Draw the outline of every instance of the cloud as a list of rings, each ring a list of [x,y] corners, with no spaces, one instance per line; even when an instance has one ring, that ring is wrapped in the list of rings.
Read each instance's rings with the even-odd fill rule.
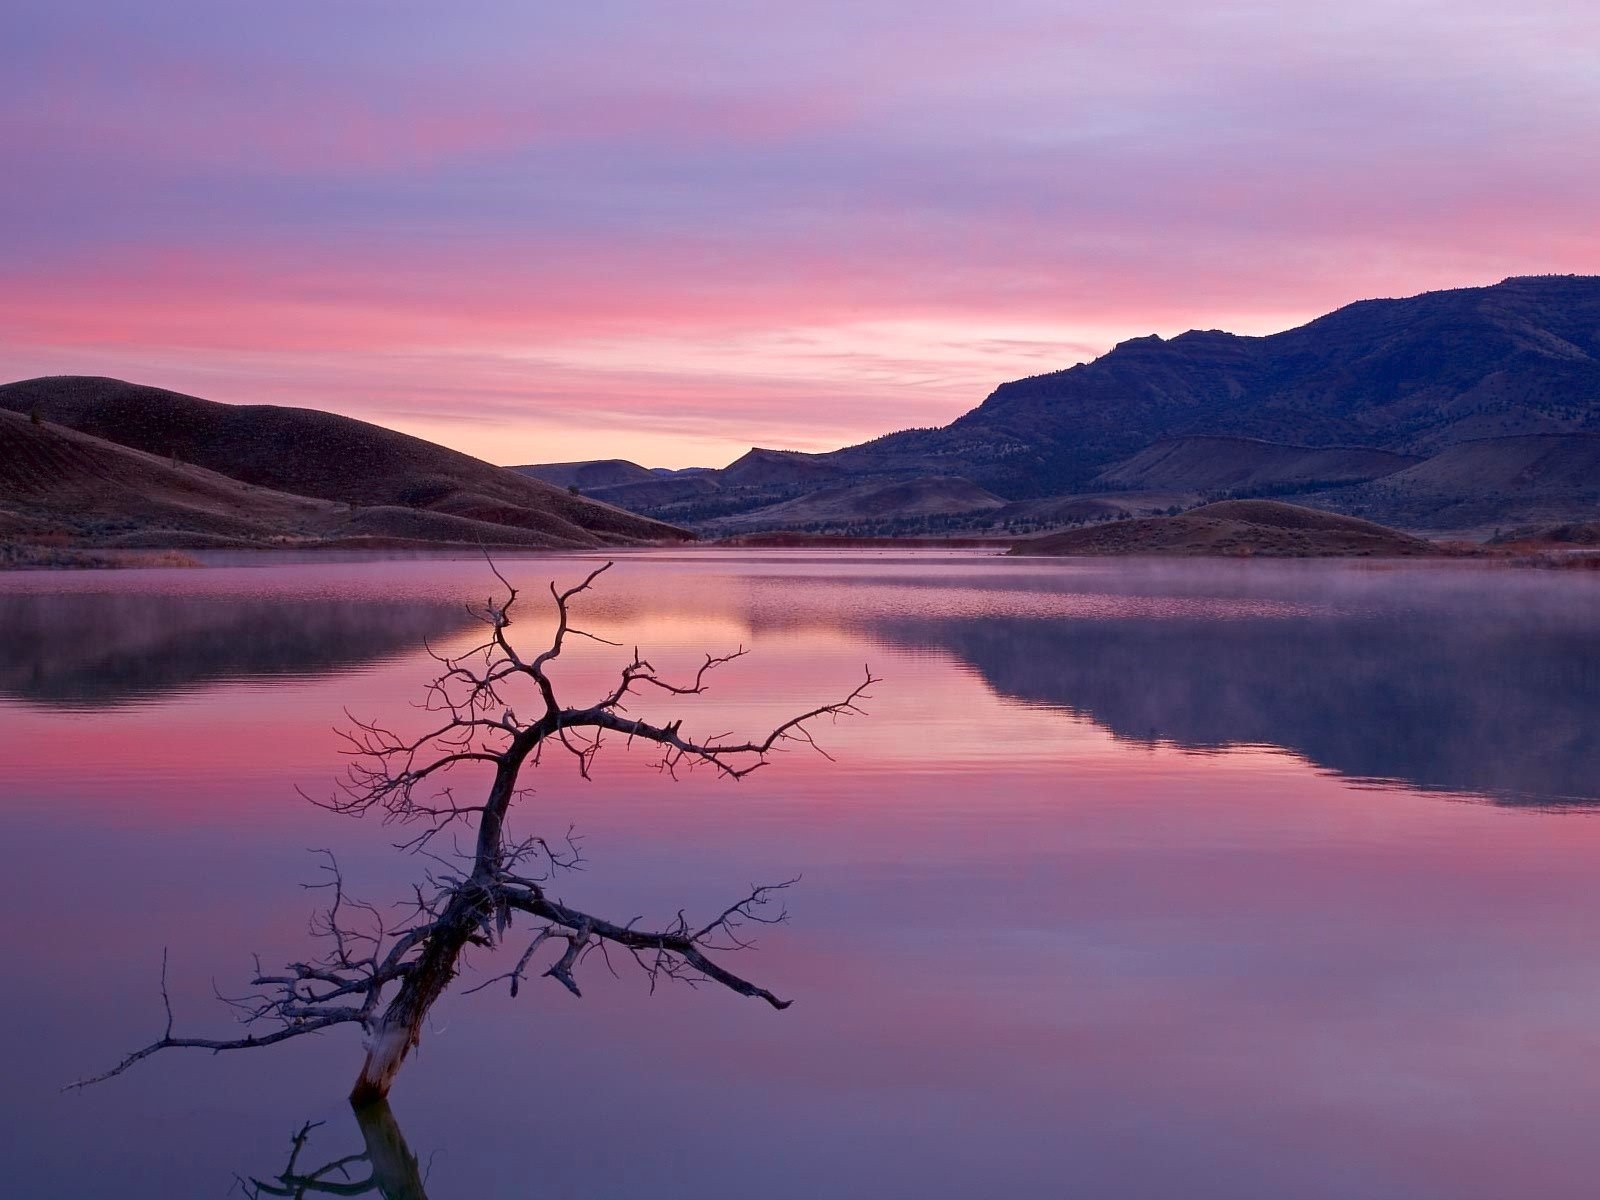
[[[0,191],[0,371],[98,364],[115,373],[226,381],[228,400],[279,396],[286,378],[309,401],[415,415],[443,440],[481,450],[486,395],[514,439],[526,408],[564,402],[566,443],[615,413],[643,454],[667,463],[765,440],[797,445],[949,419],[1001,380],[1088,358],[1128,335],[1214,326],[1264,333],[1357,298],[1492,281],[1513,272],[1600,270],[1591,199],[1600,189],[1590,115],[1600,107],[1597,18],[1559,3],[1389,3],[1079,7],[1036,2],[817,5],[785,10],[736,4],[533,6],[305,5],[247,16],[193,3],[96,5],[94,14],[19,0],[0,21],[0,63],[9,87],[0,151],[17,186]],[[430,363],[426,385],[403,385],[417,360]],[[538,364],[537,385],[506,364]]]

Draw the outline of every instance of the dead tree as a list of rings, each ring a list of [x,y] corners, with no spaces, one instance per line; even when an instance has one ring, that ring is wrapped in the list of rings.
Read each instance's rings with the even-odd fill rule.
[[[665,979],[712,982],[781,1010],[790,1003],[721,966],[709,954],[745,947],[749,925],[784,919],[772,906],[786,883],[757,887],[703,924],[679,915],[660,929],[614,922],[568,906],[549,891],[551,874],[576,863],[575,843],[513,836],[510,823],[516,803],[527,794],[521,775],[547,751],[570,754],[585,779],[607,734],[660,747],[660,765],[669,776],[698,766],[736,780],[764,766],[774,752],[796,746],[815,747],[813,724],[857,713],[874,679],[870,672],[845,698],[795,715],[759,737],[691,736],[680,719],[655,724],[629,715],[628,700],[648,691],[685,699],[704,693],[714,672],[746,651],[707,656],[692,677],[674,683],[635,650],[608,693],[584,707],[563,704],[548,671],[572,637],[616,645],[571,624],[571,603],[613,564],[607,563],[564,592],[551,585],[556,627],[546,647],[526,658],[508,634],[519,593],[491,563],[505,598],[468,610],[488,628],[484,642],[459,656],[432,655],[441,667],[421,703],[432,727],[411,737],[374,722],[356,721],[344,734],[351,763],[337,793],[322,804],[336,812],[420,827],[402,846],[441,862],[397,917],[349,897],[331,854],[326,865],[329,903],[312,922],[327,949],[272,974],[257,967],[250,995],[229,1000],[251,1032],[234,1039],[175,1037],[163,955],[162,992],[167,1024],[162,1036],[76,1088],[115,1076],[160,1050],[184,1047],[220,1051],[259,1047],[349,1024],[364,1030],[365,1060],[350,1098],[357,1106],[386,1098],[398,1071],[420,1039],[428,1013],[462,970],[469,947],[500,947],[518,922],[531,923],[527,945],[509,971],[478,986],[504,981],[514,997],[543,952],[557,952],[541,973],[580,995],[575,971],[591,952],[611,947],[632,957],[654,983]],[[488,776],[481,802],[460,802],[445,777],[474,767]],[[470,832],[473,848],[450,859],[431,854],[432,839],[445,830]]]

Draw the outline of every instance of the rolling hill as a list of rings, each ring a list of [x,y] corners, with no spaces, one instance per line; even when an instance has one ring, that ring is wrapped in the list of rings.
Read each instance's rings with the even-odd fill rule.
[[[49,423],[35,424],[26,416],[0,409],[0,504],[16,534],[89,539],[100,545],[121,545],[157,530],[183,534],[169,545],[246,544],[282,537],[312,536],[341,515],[344,505],[252,486],[200,467],[177,463]]]
[[[575,548],[688,538],[683,531],[437,445],[372,424],[316,410],[273,406],[235,406],[105,378],[60,376],[0,385],[0,409],[38,416],[50,424],[140,452],[172,466],[197,466],[240,484],[308,500],[329,501],[349,511],[342,529],[318,527],[319,536],[392,537],[409,540]],[[278,516],[267,513],[261,524],[278,529]],[[126,492],[115,503],[135,503]],[[165,504],[166,483],[156,493]],[[101,477],[84,464],[88,476]]]
[[[342,545],[352,547],[421,547],[440,544],[529,549],[594,546],[597,541],[558,540],[548,532],[431,510],[395,505],[360,506],[281,492],[240,481],[199,466],[166,459],[64,427],[0,409],[0,538],[29,543],[115,549],[158,548],[210,549]]]

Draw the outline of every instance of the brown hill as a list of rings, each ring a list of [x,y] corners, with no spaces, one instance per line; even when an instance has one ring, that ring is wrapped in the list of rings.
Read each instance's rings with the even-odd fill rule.
[[[1242,437],[1196,436],[1160,440],[1101,474],[1095,481],[1102,486],[1148,489],[1171,489],[1216,492],[1331,486],[1363,482],[1390,475],[1423,461],[1419,457],[1364,447],[1317,447],[1295,446]]]
[[[829,481],[842,475],[839,469],[811,455],[799,452],[754,448],[715,474],[720,486],[742,488],[760,488],[796,485],[827,486]]]
[[[535,533],[541,545],[580,547],[688,537],[683,531],[567,492],[562,488],[383,427],[314,409],[229,405],[107,378],[59,376],[0,385],[0,407],[23,413],[35,412],[49,421],[163,458],[194,464],[259,487],[353,505],[426,509]]]
[[[311,537],[346,507],[335,503],[255,487],[190,464],[177,463],[49,423],[33,424],[28,417],[0,408],[0,502],[9,512],[0,516],[0,527],[14,536],[57,536],[107,543],[122,535],[159,530],[206,536],[222,541],[265,542],[276,535]]]
[[[1071,556],[1087,555],[1352,556],[1412,556],[1439,553],[1433,543],[1366,521],[1274,501],[1232,500],[1206,505],[1176,516],[1123,520],[1021,541],[1009,553],[1016,555]]]
[[[48,422],[36,423],[18,413],[0,408],[0,538],[36,543],[67,543],[110,548],[316,545],[330,543],[427,545],[437,543],[538,548],[593,544],[560,541],[543,532],[446,513],[395,506],[360,506],[290,494],[245,483],[192,464],[172,461]]]

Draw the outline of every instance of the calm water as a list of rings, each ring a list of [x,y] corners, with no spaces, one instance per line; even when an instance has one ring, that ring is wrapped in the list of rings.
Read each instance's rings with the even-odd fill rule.
[[[743,643],[752,650],[703,702],[647,710],[688,713],[690,729],[750,728],[849,690],[866,662],[882,677],[867,718],[824,731],[833,762],[796,752],[742,783],[659,777],[650,756],[609,747],[589,784],[555,758],[538,771],[532,812],[545,832],[581,831],[590,868],[561,885],[567,899],[618,917],[714,911],[752,883],[802,875],[784,925],[731,965],[797,1002],[782,1014],[719,990],[649,992],[638,975],[590,969],[581,1002],[551,983],[449,999],[396,1090],[393,1111],[436,1200],[446,1197],[886,1197],[1549,1198],[1593,1195],[1600,1111],[1600,609],[1593,579],[1456,566],[1018,563],[969,555],[627,555],[586,607],[589,626],[673,666]],[[0,577],[0,844],[6,853],[0,1169],[7,1196],[206,1197],[283,1169],[294,1130],[316,1119],[302,1167],[360,1151],[363,1139],[342,1100],[360,1059],[354,1033],[216,1058],[174,1051],[85,1094],[56,1090],[159,1034],[162,946],[180,1028],[229,1036],[231,1022],[210,994],[247,979],[253,950],[271,964],[303,953],[313,846],[337,850],[358,893],[399,897],[424,867],[387,849],[393,830],[323,814],[294,793],[327,789],[343,710],[401,721],[429,668],[421,644],[465,645],[461,602],[493,590],[481,562],[418,561]],[[617,653],[587,646],[562,673],[574,699],[599,686]],[[552,557],[505,564],[532,591],[590,564]]]

